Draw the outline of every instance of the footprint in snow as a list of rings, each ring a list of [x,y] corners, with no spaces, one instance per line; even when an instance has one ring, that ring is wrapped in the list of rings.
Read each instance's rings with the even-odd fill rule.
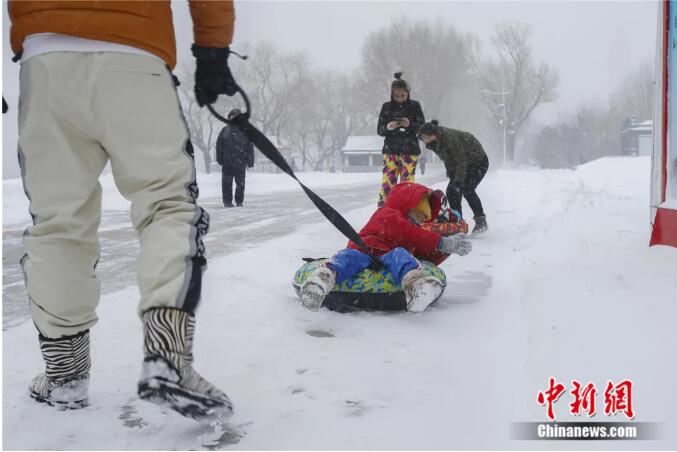
[[[361,417],[369,408],[360,401],[346,400],[345,404],[348,409],[348,415],[355,417]]]
[[[306,333],[311,336],[313,337],[324,338],[330,338],[335,337],[334,333],[328,331],[322,330],[307,330]]]
[[[212,427],[212,430],[202,435],[200,438],[202,446],[209,450],[219,450],[231,445],[237,444],[246,434],[243,428],[252,424],[252,421],[235,426],[227,425],[216,426]]]
[[[141,417],[137,415],[137,410],[130,401],[129,403],[121,407],[122,413],[118,417],[122,422],[125,427],[133,429],[141,429],[149,424]]]

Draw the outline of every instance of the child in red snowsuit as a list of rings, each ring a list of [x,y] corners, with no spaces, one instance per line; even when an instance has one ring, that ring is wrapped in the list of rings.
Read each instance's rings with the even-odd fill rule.
[[[436,232],[424,229],[421,225],[438,216],[441,203],[440,197],[427,187],[414,183],[401,183],[393,187],[383,208],[377,210],[359,234],[372,256],[377,256],[384,266],[393,275],[395,282],[403,288],[407,301],[408,310],[415,312],[422,312],[438,297],[442,290],[442,285],[439,280],[422,272],[418,259],[428,260],[438,265],[452,253],[462,255],[469,254],[472,245],[462,234],[445,237]],[[318,310],[328,292],[337,284],[356,275],[371,265],[373,259],[355,244],[349,241],[348,248],[340,251],[322,267],[318,267],[305,282],[301,289],[301,297],[305,307],[314,310]]]

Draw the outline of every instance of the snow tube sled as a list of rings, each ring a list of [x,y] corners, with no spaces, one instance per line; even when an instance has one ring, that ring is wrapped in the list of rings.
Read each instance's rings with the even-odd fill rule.
[[[406,310],[406,302],[404,293],[401,287],[395,283],[391,274],[385,269],[379,270],[365,269],[355,277],[335,286],[333,290],[326,296],[323,306],[333,311],[344,313],[358,311],[401,311]],[[298,296],[300,297],[300,289],[302,285],[314,269],[326,262],[329,259],[306,259],[306,262],[296,273],[292,282]],[[442,281],[443,288],[442,295],[446,286],[446,276],[443,270],[428,261],[421,261],[422,270]]]

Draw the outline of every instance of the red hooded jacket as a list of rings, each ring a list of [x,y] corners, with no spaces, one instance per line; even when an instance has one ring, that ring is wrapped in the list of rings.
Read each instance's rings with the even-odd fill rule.
[[[361,238],[375,256],[380,256],[398,247],[405,248],[417,258],[430,261],[436,264],[441,263],[447,256],[440,253],[437,249],[441,236],[437,233],[426,230],[410,221],[407,214],[408,210],[415,208],[424,196],[430,194],[432,219],[437,217],[441,206],[441,200],[428,188],[422,185],[414,183],[402,183],[394,186],[390,192],[384,207],[377,210],[359,234]],[[360,250],[358,246],[351,241],[348,245],[349,248]]]

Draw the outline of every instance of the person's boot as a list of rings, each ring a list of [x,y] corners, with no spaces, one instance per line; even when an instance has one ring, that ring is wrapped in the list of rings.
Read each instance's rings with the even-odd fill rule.
[[[144,335],[144,358],[141,376],[138,386],[138,394],[141,399],[170,408],[184,416],[206,424],[220,423],[233,413],[232,403],[226,395],[196,372],[192,366],[193,357],[192,352],[195,319],[193,315],[179,309],[167,308],[157,308],[146,311],[142,316]]]
[[[57,339],[48,339],[39,334],[39,341],[42,355],[46,365],[45,371],[34,378],[29,386],[29,396],[39,402],[46,403],[61,410],[82,408],[89,405],[88,395],[89,373],[91,365],[89,345],[89,331],[87,330],[76,335],[64,337]]]
[[[224,203],[224,207],[226,208],[230,208],[234,207],[233,203],[231,202],[226,202],[228,203]]]
[[[405,274],[401,283],[405,296],[407,304],[407,310],[411,312],[422,312],[436,300],[441,295],[443,288],[440,280],[432,276],[428,275],[419,269],[414,269]]]
[[[486,216],[484,215],[479,215],[481,216],[476,216],[474,217],[475,223],[475,225],[472,231],[471,235],[475,235],[483,233],[487,231],[488,229],[488,225],[486,221]]]
[[[300,292],[303,305],[308,309],[312,311],[318,311],[321,307],[325,297],[332,290],[336,283],[336,276],[332,270],[324,266],[320,266],[313,270],[308,278],[301,287]]]

